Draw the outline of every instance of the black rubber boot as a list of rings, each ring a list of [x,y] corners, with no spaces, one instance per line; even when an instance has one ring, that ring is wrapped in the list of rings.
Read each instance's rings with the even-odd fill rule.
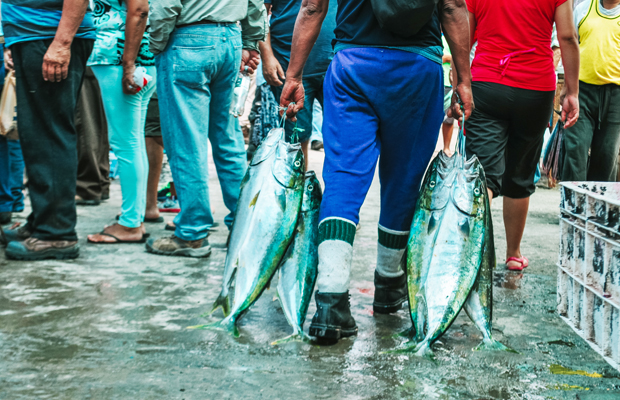
[[[400,277],[392,278],[382,277],[376,270],[375,273],[374,281],[375,287],[373,307],[374,312],[380,314],[389,314],[397,312],[398,310],[402,308],[402,304],[406,301],[408,296],[406,274],[402,274]]]
[[[358,330],[355,321],[351,315],[349,297],[349,293],[322,293],[316,292],[315,297],[317,306],[317,310],[312,320],[309,330],[310,335],[316,337],[319,342],[323,342],[327,344],[334,344],[341,338],[356,335]]]

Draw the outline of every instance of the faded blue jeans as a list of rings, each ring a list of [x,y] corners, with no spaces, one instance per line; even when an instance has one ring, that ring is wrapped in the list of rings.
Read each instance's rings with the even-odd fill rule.
[[[175,235],[183,240],[196,240],[205,238],[214,221],[211,211],[209,193],[208,141],[212,142],[212,154],[219,180],[225,205],[230,212],[223,221],[231,228],[240,189],[240,184],[246,171],[247,165],[243,136],[230,113],[233,89],[240,65],[242,46],[240,28],[235,24],[207,24],[178,28],[173,32],[165,50],[155,58],[159,78],[157,90],[161,115],[162,135],[180,205],[181,211],[174,220],[176,227]]]
[[[24,177],[24,162],[21,148],[20,141],[16,140],[7,140],[4,136],[0,136],[0,212],[19,212],[23,211],[24,207],[23,183]]]

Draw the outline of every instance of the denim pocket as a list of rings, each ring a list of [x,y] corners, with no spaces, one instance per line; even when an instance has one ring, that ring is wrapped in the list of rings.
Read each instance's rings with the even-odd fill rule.
[[[208,81],[213,71],[216,46],[210,46],[190,47],[178,46],[174,46],[172,50],[174,51],[173,64],[173,75],[174,83],[193,88],[198,88],[204,86]]]

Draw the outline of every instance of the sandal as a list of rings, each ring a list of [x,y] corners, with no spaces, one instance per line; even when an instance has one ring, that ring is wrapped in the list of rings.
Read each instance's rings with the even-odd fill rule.
[[[162,216],[155,218],[146,218],[146,216],[143,220],[144,223],[159,223],[164,222],[164,217]],[[121,214],[117,214],[116,217],[115,217],[118,222],[120,219]]]
[[[529,266],[529,260],[525,257],[522,256],[521,258],[515,257],[511,257],[507,259],[505,263],[508,270],[515,271],[521,271]],[[510,262],[516,262],[521,264],[521,266],[514,266],[512,267],[508,266],[509,261]]]
[[[144,244],[149,237],[150,237],[150,233],[144,233],[141,239],[137,240],[130,240],[128,241],[119,239],[119,238],[111,234],[101,231],[99,235],[113,238],[115,240],[114,242],[110,242],[102,241],[103,242],[92,241],[89,239],[86,240],[90,243],[97,244]]]

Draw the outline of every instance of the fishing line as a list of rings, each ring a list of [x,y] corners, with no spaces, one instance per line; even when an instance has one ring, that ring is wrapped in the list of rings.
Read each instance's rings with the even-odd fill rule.
[[[296,120],[295,125],[292,131],[293,133],[291,139],[291,143],[298,143],[299,141],[299,133],[306,131],[304,130],[306,129],[299,128],[298,125],[298,120]],[[285,129],[285,122],[287,118],[287,114],[286,112],[290,106],[296,105],[294,104],[296,103],[292,102],[286,107],[278,106],[278,111],[283,111],[283,113],[282,117],[280,121],[279,127]]]

